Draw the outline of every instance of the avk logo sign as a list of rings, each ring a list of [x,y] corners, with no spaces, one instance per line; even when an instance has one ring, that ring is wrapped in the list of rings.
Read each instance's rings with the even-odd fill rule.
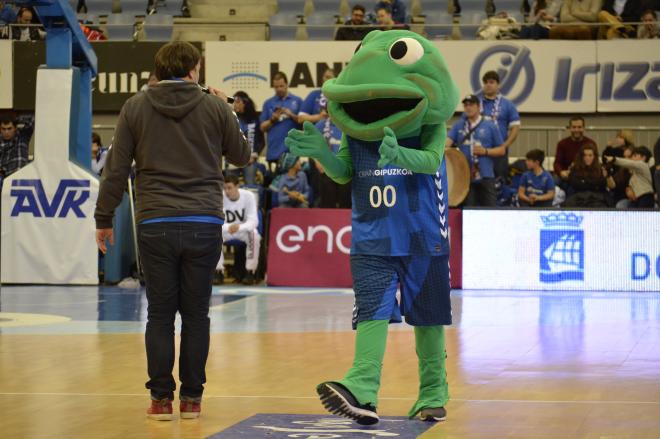
[[[17,217],[22,214],[40,218],[67,218],[71,212],[76,218],[86,218],[81,206],[90,198],[90,180],[63,179],[59,183],[55,193],[51,199],[47,196],[41,180],[35,179],[27,179],[23,180],[13,180],[10,195],[14,199],[10,216]]]

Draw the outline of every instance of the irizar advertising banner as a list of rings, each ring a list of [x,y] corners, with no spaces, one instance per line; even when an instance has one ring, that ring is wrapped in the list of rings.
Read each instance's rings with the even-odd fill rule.
[[[463,289],[559,290],[634,291],[660,291],[660,211],[622,211],[481,210],[463,210]]]
[[[445,41],[437,40],[436,45],[444,56],[463,96],[481,89],[481,76],[488,70],[496,70],[500,74],[502,94],[516,104],[520,112],[567,113],[620,112],[660,112],[660,40],[602,41]],[[273,94],[270,84],[272,76],[278,71],[283,71],[289,78],[290,92],[303,98],[311,91],[321,86],[321,78],[326,68],[333,68],[337,74],[352,57],[358,42],[279,41],[275,42],[206,42],[206,82],[228,93],[243,90],[253,98],[258,108]],[[457,111],[463,110],[459,104]]]

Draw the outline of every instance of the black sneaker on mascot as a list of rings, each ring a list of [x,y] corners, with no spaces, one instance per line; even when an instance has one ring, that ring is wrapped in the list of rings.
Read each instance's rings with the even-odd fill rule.
[[[376,412],[376,408],[369,404],[364,405],[360,404],[350,391],[344,386],[337,382],[325,382],[317,386],[316,390],[320,397],[323,405],[330,413],[351,419],[362,425],[372,425],[379,422],[379,418]]]

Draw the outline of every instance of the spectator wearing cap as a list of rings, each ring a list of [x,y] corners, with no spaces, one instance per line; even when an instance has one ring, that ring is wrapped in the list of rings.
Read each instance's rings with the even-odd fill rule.
[[[374,29],[373,27],[368,27],[369,23],[365,20],[366,8],[361,5],[357,4],[353,6],[350,19],[345,22],[343,26],[338,29],[334,40],[348,40],[361,41],[370,31]]]
[[[309,207],[310,192],[311,192],[305,173],[302,170],[302,166],[300,158],[290,153],[286,153],[282,158],[282,168],[287,171],[280,179],[278,183],[278,199],[280,207]]]
[[[493,121],[487,119],[480,114],[480,100],[478,96],[472,94],[465,97],[462,102],[464,106],[464,112],[460,119],[453,125],[447,137],[445,147],[458,147],[468,160],[471,171],[471,177],[470,190],[465,202],[465,206],[496,207],[497,197],[493,157],[502,157],[506,151],[500,131]]]
[[[500,78],[498,73],[494,71],[488,71],[483,75],[482,80],[483,88],[479,93],[482,115],[496,124],[504,141],[505,154],[503,156],[494,158],[495,176],[505,178],[508,176],[508,149],[515,141],[519,133],[521,125],[520,117],[516,107],[511,101],[504,97],[500,91]]]

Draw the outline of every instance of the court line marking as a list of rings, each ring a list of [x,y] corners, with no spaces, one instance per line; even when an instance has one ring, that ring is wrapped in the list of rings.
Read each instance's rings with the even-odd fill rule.
[[[531,403],[544,404],[623,404],[634,405],[632,404],[660,405],[660,401],[609,401],[587,400],[546,400],[496,399],[468,399],[452,398],[449,402],[498,403],[522,403],[527,404]],[[144,397],[149,395],[144,393],[78,393],[56,392],[0,392],[0,396],[83,396],[106,397],[118,396],[119,397]],[[318,400],[317,396],[285,396],[263,395],[204,395],[204,399],[232,399],[245,398],[274,399],[305,399]],[[414,401],[416,398],[392,397],[380,397],[379,400],[410,401]]]

